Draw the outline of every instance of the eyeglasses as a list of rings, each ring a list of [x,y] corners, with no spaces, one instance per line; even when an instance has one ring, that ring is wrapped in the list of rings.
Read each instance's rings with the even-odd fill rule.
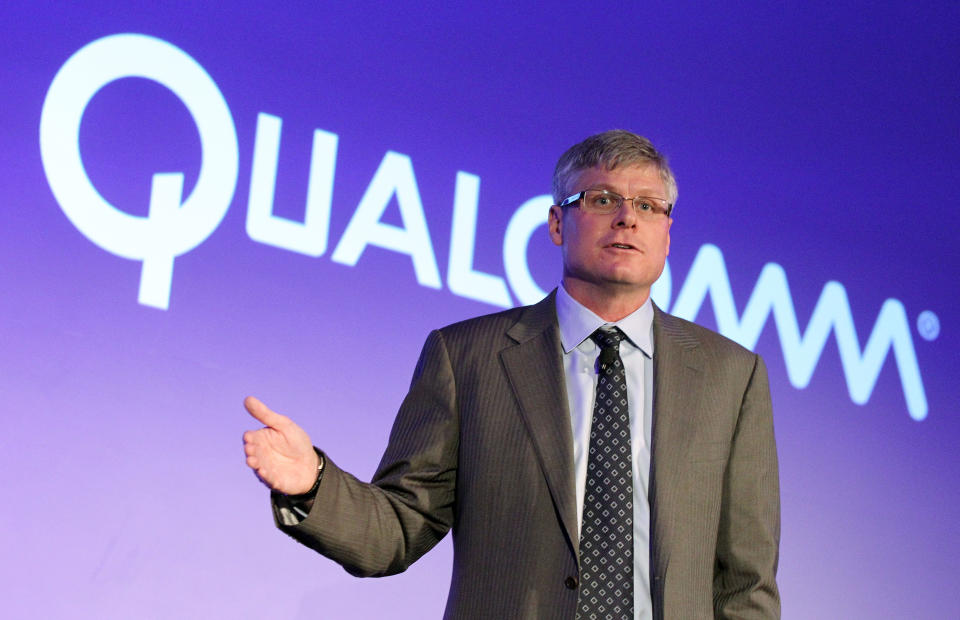
[[[563,207],[578,203],[581,208],[588,212],[600,214],[612,214],[620,209],[624,201],[630,200],[638,217],[648,220],[654,220],[670,216],[674,205],[661,198],[638,196],[631,198],[626,198],[610,191],[599,189],[588,189],[572,195],[560,202],[558,206]]]

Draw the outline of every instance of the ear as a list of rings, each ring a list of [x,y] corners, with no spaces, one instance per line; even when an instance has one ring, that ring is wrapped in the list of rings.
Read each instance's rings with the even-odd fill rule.
[[[673,221],[671,217],[668,220],[666,240],[666,250],[665,255],[669,257],[670,243],[670,229],[672,226]]]
[[[554,244],[558,246],[562,246],[563,237],[562,233],[563,225],[563,209],[556,205],[551,205],[548,217],[548,225],[550,237]]]

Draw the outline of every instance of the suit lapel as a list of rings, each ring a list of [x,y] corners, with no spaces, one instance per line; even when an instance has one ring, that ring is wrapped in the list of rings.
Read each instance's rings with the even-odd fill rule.
[[[578,521],[573,464],[573,440],[562,365],[562,352],[556,316],[554,292],[538,304],[528,307],[520,319],[506,334],[517,343],[501,351],[500,358],[520,408],[526,428],[532,439],[541,468],[573,553],[578,554]],[[671,516],[668,507],[674,503],[663,497],[677,487],[673,480],[676,472],[682,471],[694,434],[688,430],[694,422],[702,394],[699,388],[703,365],[698,341],[682,322],[654,306],[654,379],[650,501],[651,509],[651,576],[662,579],[669,562],[669,545]],[[652,585],[656,596],[657,584]]]
[[[578,549],[576,495],[573,468],[573,440],[562,365],[562,354],[556,316],[555,291],[542,301],[527,308],[521,318],[506,334],[517,343],[501,351],[500,358],[520,408],[526,428],[532,439],[539,462],[557,512],[560,516],[572,550],[576,555]]]
[[[682,321],[662,312],[655,305],[654,326],[654,381],[650,500],[651,514],[651,575],[655,581],[651,585],[655,599],[664,576],[669,562],[671,525],[677,520],[670,510],[677,504],[675,477],[684,467],[690,448],[689,443],[695,435],[690,429],[700,407],[702,370],[703,365],[698,341]]]

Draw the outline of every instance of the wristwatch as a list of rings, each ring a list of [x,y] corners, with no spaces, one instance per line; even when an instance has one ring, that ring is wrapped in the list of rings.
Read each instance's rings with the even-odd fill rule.
[[[318,462],[316,480],[310,489],[306,493],[284,496],[291,502],[301,502],[313,499],[319,488],[322,478],[325,466],[325,456],[320,450],[315,447],[313,447],[318,457]]]

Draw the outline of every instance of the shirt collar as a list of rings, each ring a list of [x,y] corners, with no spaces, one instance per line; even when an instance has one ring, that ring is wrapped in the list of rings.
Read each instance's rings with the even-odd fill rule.
[[[562,346],[565,353],[569,353],[583,342],[597,329],[605,325],[620,327],[630,342],[644,353],[647,357],[652,358],[653,354],[652,322],[653,318],[652,300],[648,297],[642,306],[622,319],[613,323],[606,321],[571,297],[561,283],[556,294],[556,306]]]

